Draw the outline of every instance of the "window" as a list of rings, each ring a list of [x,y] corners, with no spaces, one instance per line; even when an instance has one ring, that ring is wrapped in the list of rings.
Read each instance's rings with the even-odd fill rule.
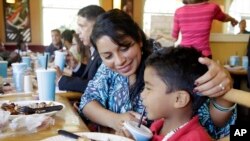
[[[229,8],[229,13],[228,11],[229,15],[230,15],[235,18],[239,21],[243,20],[241,19],[246,19],[246,30],[249,31],[250,31],[250,0],[232,0],[232,2]],[[234,29],[232,26],[228,26],[227,31],[228,33],[232,33],[236,34],[239,33],[240,29],[239,30],[239,25],[237,25]]]
[[[151,37],[155,38],[157,34],[162,33],[170,36],[171,31],[173,24],[173,18],[175,10],[180,7],[183,6],[182,0],[145,0],[144,11],[144,15],[143,28],[146,34]],[[246,19],[247,26],[246,30],[250,32],[250,0],[225,0],[225,5],[226,13],[235,18],[239,21],[242,19]],[[232,27],[230,22],[223,24],[223,32],[227,33],[231,33],[235,34],[239,33],[239,25]]]
[[[51,35],[50,31],[53,29],[57,28],[61,30],[62,31],[67,28],[76,30],[77,26],[76,21],[77,17],[77,13],[81,8],[92,4],[96,5],[100,5],[99,2],[99,0],[68,0],[44,0],[42,1],[43,13],[43,44],[45,45],[49,45],[51,42]]]
[[[173,25],[173,20],[174,14],[176,9],[182,6],[183,6],[182,0],[145,0],[143,20],[143,29],[146,34],[150,37],[155,39],[163,45],[164,47],[171,46],[175,43],[171,40],[169,40],[171,37],[171,33]],[[176,43],[177,44],[181,41],[181,36]],[[162,36],[164,38],[162,38],[158,36]]]
[[[175,10],[180,7],[183,6],[182,0],[146,0],[145,2],[144,11],[143,28],[145,32],[148,36],[153,37],[157,35],[160,32],[167,35],[171,33],[171,31],[173,23],[173,18]]]

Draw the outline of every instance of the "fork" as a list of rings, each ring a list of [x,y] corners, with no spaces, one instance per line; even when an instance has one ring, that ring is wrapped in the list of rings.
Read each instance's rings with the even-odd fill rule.
[[[17,111],[22,114],[32,114],[36,113],[38,114],[54,111],[58,111],[62,109],[64,107],[61,105],[54,105],[56,106],[52,106],[40,108],[32,108],[28,106],[23,106],[19,107]]]

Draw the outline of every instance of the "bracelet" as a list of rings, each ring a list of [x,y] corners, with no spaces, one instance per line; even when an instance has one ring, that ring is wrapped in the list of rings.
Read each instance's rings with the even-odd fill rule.
[[[226,107],[224,107],[216,103],[214,99],[211,99],[211,101],[214,107],[218,110],[223,112],[227,112],[231,111],[236,108],[237,103],[236,105],[236,103],[232,106],[228,108]]]

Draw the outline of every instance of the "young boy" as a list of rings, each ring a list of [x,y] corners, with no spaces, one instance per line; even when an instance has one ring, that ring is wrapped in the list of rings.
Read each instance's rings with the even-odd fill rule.
[[[198,58],[202,55],[193,48],[185,48],[181,47],[175,48],[171,47],[169,48],[164,48],[159,51],[154,53],[147,59],[145,73],[144,72],[145,87],[141,95],[144,104],[146,108],[147,114],[148,119],[155,120],[150,128],[153,133],[152,141],[159,141],[163,140],[172,141],[206,141],[211,140],[211,138],[200,124],[197,115],[198,109],[201,105],[207,98],[199,96],[193,92],[194,86],[194,82],[197,78],[201,76],[207,71],[207,67],[199,63]]]

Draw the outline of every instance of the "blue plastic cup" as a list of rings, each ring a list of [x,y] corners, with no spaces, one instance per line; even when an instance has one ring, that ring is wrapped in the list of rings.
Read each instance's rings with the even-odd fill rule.
[[[28,64],[26,65],[28,66],[26,67],[31,68],[31,58],[28,56],[23,56],[22,59],[22,63]]]
[[[240,57],[238,56],[230,56],[230,66],[233,67],[241,65],[240,64]]]
[[[248,56],[242,56],[242,65],[245,70],[249,69],[248,68]]]
[[[39,100],[52,101],[56,100],[55,99],[55,88],[56,74],[56,70],[54,69],[38,69],[36,70],[37,78],[38,88],[38,92]]]
[[[13,80],[14,86],[17,92],[23,92],[24,90],[24,76],[26,72],[27,68],[27,64],[23,63],[12,63],[11,66],[12,64],[13,76]]]
[[[7,70],[8,62],[6,61],[0,61],[0,76],[4,77],[2,78],[7,78]]]
[[[57,51],[55,51],[55,58],[54,62],[55,66],[58,66],[62,72],[64,69],[66,56],[65,52]]]
[[[46,67],[46,56],[44,55],[39,55],[38,57],[38,61],[39,67],[37,68],[40,68],[45,69]],[[47,63],[48,63],[48,62],[47,61]]]

